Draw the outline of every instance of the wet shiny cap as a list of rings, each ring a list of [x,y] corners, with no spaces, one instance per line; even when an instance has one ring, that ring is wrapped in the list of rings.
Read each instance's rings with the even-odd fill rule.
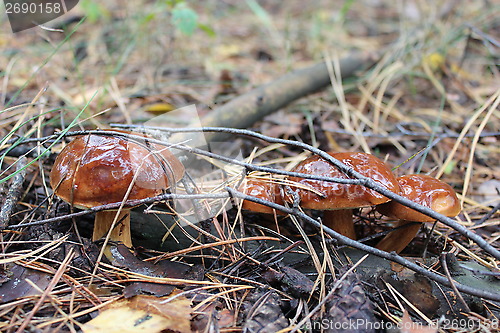
[[[262,179],[246,179],[240,187],[240,191],[248,195],[277,204],[283,205],[283,201],[279,185],[271,180],[267,181]],[[274,209],[268,206],[267,206],[247,200],[243,200],[242,208],[248,210],[259,213],[273,214]],[[276,213],[280,215],[285,214],[280,211],[276,210]]]
[[[420,204],[448,217],[453,217],[459,214],[461,209],[460,203],[453,188],[449,185],[431,176],[416,174],[414,175],[405,175],[397,178],[401,188],[401,195],[415,202]],[[377,210],[384,215],[396,218],[403,220],[421,222],[431,222],[435,220],[431,217],[425,215],[403,205],[395,201],[392,201],[385,204],[378,206]]]
[[[344,184],[293,177],[289,177],[290,181],[297,182],[300,187],[291,186],[292,190],[296,191],[300,197],[300,204],[303,208],[321,210],[349,209],[368,206],[377,205],[389,201],[388,198],[375,191],[369,189],[361,185]],[[363,175],[372,179],[380,185],[393,192],[399,193],[399,186],[390,168],[381,160],[370,154],[358,152],[329,152],[328,154],[345,164],[351,167],[356,171]],[[315,155],[303,161],[292,171],[297,172],[321,176],[348,179],[348,177],[334,166],[319,156]],[[286,200],[292,202],[294,199],[287,195]]]
[[[123,201],[130,186],[131,189],[127,199],[131,200],[142,199],[158,195],[181,179],[184,173],[184,168],[181,162],[167,149],[163,146],[151,144],[144,135],[136,133],[112,130],[109,136],[92,134],[78,137],[69,143],[61,152],[56,159],[50,174],[50,183],[56,194],[68,203],[78,207],[92,207],[105,204],[116,203]],[[144,136],[144,140],[129,139],[125,137],[111,136],[113,132],[126,133],[134,135]]]

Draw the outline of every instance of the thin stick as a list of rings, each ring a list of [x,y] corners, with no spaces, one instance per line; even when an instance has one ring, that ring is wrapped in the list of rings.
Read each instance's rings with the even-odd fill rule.
[[[143,199],[133,200],[127,200],[123,203],[123,207],[132,207],[166,200],[179,199],[220,199],[229,198],[228,193],[204,194],[173,194],[169,193]],[[97,206],[77,212],[38,221],[13,225],[6,229],[0,230],[1,231],[44,224],[49,223],[58,222],[77,217],[99,212],[105,210],[115,210],[122,206],[122,202],[115,203]]]
[[[328,161],[348,176],[359,181],[360,184],[404,205],[433,218],[448,226],[473,241],[480,247],[498,260],[500,260],[500,251],[495,248],[480,236],[450,218],[438,213],[427,207],[425,207],[391,191],[380,185],[372,179],[363,175],[346,165],[342,163],[325,152],[319,149],[304,143],[289,140],[279,139],[263,135],[252,131],[227,128],[218,128],[208,127],[210,128],[177,129],[179,132],[190,131],[200,132],[207,131],[224,132],[234,134],[253,136],[271,143],[280,143],[295,146],[310,151]],[[177,146],[175,148],[198,154],[219,159],[245,167],[251,170],[270,172],[281,174],[285,174],[288,172],[270,168],[260,167],[201,150],[196,148]],[[301,175],[301,178],[317,179],[317,177],[305,177]],[[175,131],[176,129],[162,129],[168,131]],[[166,145],[160,141],[157,143]],[[152,140],[155,144],[157,140]],[[338,180],[329,180],[336,182]],[[343,184],[343,181],[338,182]]]
[[[478,221],[475,225],[480,225],[484,223],[490,219],[493,215],[494,214],[499,210],[500,210],[500,200],[497,205],[494,207]]]
[[[17,203],[21,195],[22,191],[22,186],[26,176],[26,161],[27,161],[25,157],[22,157],[17,160],[16,173],[13,180],[0,211],[0,229],[3,229],[8,224],[13,209]]]
[[[248,130],[219,127],[178,128],[146,127],[144,128],[160,130],[171,133],[180,132],[219,132],[254,137],[272,143],[278,143],[298,147],[311,152],[321,157],[336,167],[352,179],[320,177],[265,167],[257,166],[200,149],[186,146],[168,143],[160,140],[150,139],[151,143],[162,145],[187,152],[221,160],[226,162],[245,167],[248,170],[259,171],[280,174],[309,179],[321,180],[346,184],[355,184],[362,185],[404,205],[443,223],[476,243],[481,248],[498,260],[500,260],[500,251],[495,248],[480,236],[450,218],[438,213],[427,207],[421,205],[391,191],[380,185],[372,179],[363,175],[319,149],[305,143],[289,140],[274,138]],[[93,134],[108,136],[113,135],[126,137],[130,139],[140,140],[144,140],[143,136],[132,135],[125,133],[106,131],[80,131],[65,133],[65,136],[71,136]],[[47,138],[49,139],[57,136],[56,135]]]
[[[457,288],[450,274],[447,264],[447,258],[449,254],[450,253],[442,253],[440,257],[442,266],[445,273],[451,285],[451,287],[464,307],[465,311],[470,313],[471,311],[468,305],[465,301],[460,292]]]
[[[299,217],[308,223],[311,224],[317,228],[322,228],[324,232],[328,234],[340,242],[346,245],[391,261],[398,263],[441,284],[451,287],[451,284],[447,278],[441,275],[432,272],[402,257],[394,252],[389,253],[361,243],[344,236],[329,228],[321,224],[321,223],[295,208],[290,208],[270,202],[266,204],[274,209],[282,211]],[[485,290],[478,289],[462,284],[456,283],[457,289],[465,293],[492,300],[500,301],[500,294],[496,293],[491,293]],[[226,189],[233,197],[251,201],[261,204],[265,204],[264,200],[244,194],[226,186]]]

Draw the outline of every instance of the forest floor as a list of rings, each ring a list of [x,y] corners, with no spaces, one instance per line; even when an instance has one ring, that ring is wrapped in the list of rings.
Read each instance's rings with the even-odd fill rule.
[[[500,328],[500,143],[500,69],[500,7],[489,1],[395,1],[377,0],[337,1],[155,1],[130,2],[86,0],[54,22],[13,34],[5,16],[0,19],[0,331],[5,332],[220,332],[392,331],[397,332],[492,332]],[[287,215],[254,213],[242,208],[239,184],[243,178],[270,179],[264,167],[274,170],[273,182],[287,183],[286,174],[314,151],[355,151],[373,154],[391,166],[395,176],[420,173],[438,178],[455,189],[462,208],[457,217],[423,225],[411,243],[399,255],[377,251],[372,247],[393,228],[394,220],[369,207],[353,210],[357,242],[346,240],[329,230],[318,228],[322,212],[299,209],[300,203],[288,203]],[[226,127],[244,128],[253,132],[235,131],[210,143],[210,157],[206,145],[192,143],[210,138],[198,132],[175,143],[171,150],[181,155],[187,175],[162,198],[154,198],[131,210],[132,252],[121,244],[92,242],[93,214],[104,207],[86,211],[69,205],[56,196],[50,184],[50,172],[56,157],[76,133],[112,128],[148,129],[151,136],[166,143],[174,130],[195,127],[198,120],[204,125],[220,126],[222,117]],[[304,90],[311,82],[294,76],[298,83],[290,88],[279,77],[325,61],[328,84],[294,98],[288,89]],[[244,97],[260,86],[268,87],[265,97],[250,105]],[[360,67],[340,79],[360,54]]]

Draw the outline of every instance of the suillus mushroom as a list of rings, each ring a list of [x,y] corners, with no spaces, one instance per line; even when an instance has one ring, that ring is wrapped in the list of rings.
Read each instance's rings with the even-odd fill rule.
[[[283,205],[283,200],[280,187],[276,182],[271,179],[267,180],[259,178],[252,178],[244,180],[240,187],[240,191],[248,195],[273,203]],[[256,213],[273,214],[284,215],[284,213],[276,210],[268,206],[264,205],[248,200],[244,200],[242,204],[242,208]]]
[[[378,205],[390,200],[377,192],[360,185],[345,184],[294,177],[289,177],[290,182],[296,182],[298,186],[290,185],[297,194],[300,200],[300,206],[307,209],[324,210],[323,224],[343,235],[352,239],[356,238],[353,221],[352,210],[356,208]],[[393,192],[399,193],[399,186],[390,168],[381,160],[370,154],[358,152],[328,152],[331,156],[363,175],[372,179],[380,185]],[[291,171],[326,177],[343,178],[348,179],[346,175],[329,162],[318,156],[312,156],[303,161]],[[291,195],[286,195],[285,200],[292,201]]]
[[[165,147],[149,143],[146,136],[136,133],[121,131],[110,131],[107,135],[90,134],[77,137],[67,145],[63,149],[57,157],[50,173],[50,183],[56,195],[73,206],[80,208],[88,208],[108,204],[119,203],[125,200],[131,200],[142,199],[158,195],[181,179],[184,174],[184,168],[181,162]],[[130,207],[122,207],[118,217],[116,209],[96,212],[93,233],[93,242],[108,234],[116,218],[116,223],[110,235],[110,240],[121,242],[128,247],[132,247],[130,228]],[[145,140],[132,140],[122,135],[113,137],[113,132],[123,134],[131,134],[143,136]]]
[[[455,192],[451,186],[437,179],[427,175],[413,174],[415,175],[405,175],[397,178],[399,184],[401,188],[401,195],[412,201],[420,204],[448,217],[453,217],[459,214],[461,209],[460,204]],[[435,219],[412,209],[395,201],[391,201],[377,207],[377,210],[384,215],[399,219],[395,226],[400,227],[387,235],[377,244],[376,248],[389,252],[393,251],[400,253],[412,240],[415,237],[423,222],[433,222]],[[418,222],[405,227],[403,227],[411,222]]]

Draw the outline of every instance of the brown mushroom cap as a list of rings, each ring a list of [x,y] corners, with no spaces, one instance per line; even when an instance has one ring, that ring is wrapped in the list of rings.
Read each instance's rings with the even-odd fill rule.
[[[144,142],[133,141],[124,137],[116,137],[91,134],[78,137],[69,143],[61,152],[56,159],[50,175],[50,183],[56,194],[64,200],[75,206],[88,208],[100,205],[121,202],[125,197],[129,187],[133,183],[128,199],[141,199],[161,194],[163,190],[181,179],[184,173],[184,168],[181,162],[169,151],[164,147],[147,143],[146,136]],[[120,131],[114,131],[138,135],[142,134]]]
[[[376,205],[389,201],[389,199],[377,192],[360,185],[343,184],[295,177],[290,177],[289,180],[311,188],[324,195],[323,197],[309,190],[302,188],[297,188],[301,200],[300,204],[303,208],[319,210],[327,210],[348,209]],[[328,152],[332,157],[349,166],[359,173],[372,179],[382,186],[395,193],[399,193],[399,186],[397,181],[390,168],[381,160],[370,154],[358,152]],[[334,166],[319,156],[315,155],[301,162],[293,171],[296,172],[328,177],[349,178]],[[292,200],[288,196],[286,200]]]
[[[248,195],[255,197],[274,203],[278,204],[283,205],[283,200],[280,189],[279,185],[271,180],[267,181],[262,179],[246,179],[240,187],[240,191]],[[259,213],[269,214],[273,214],[274,210],[273,208],[254,202],[248,200],[244,200],[241,208],[248,210]],[[275,211],[280,215],[285,214],[279,211]]]
[[[446,216],[451,217],[458,215],[461,209],[460,204],[455,192],[451,186],[439,180],[427,175],[413,174],[415,175],[405,175],[397,178],[401,188],[401,195],[411,200]],[[423,222],[431,222],[435,220],[433,218],[416,211],[401,204],[395,201],[391,201],[377,207],[377,210],[384,215],[408,221]]]

